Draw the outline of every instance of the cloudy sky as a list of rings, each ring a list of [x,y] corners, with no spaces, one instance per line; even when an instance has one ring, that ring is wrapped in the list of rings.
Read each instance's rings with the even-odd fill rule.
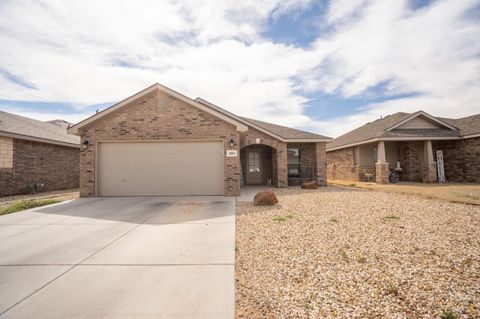
[[[387,0],[383,1],[351,0],[316,1],[302,0],[208,0],[164,1],[15,0],[1,0],[0,5],[0,109],[43,120],[60,118],[76,122],[156,82],[166,85],[193,98],[200,96],[237,114],[304,129],[335,137],[367,122],[394,112],[423,110],[438,116],[459,117],[480,113],[480,0]]]

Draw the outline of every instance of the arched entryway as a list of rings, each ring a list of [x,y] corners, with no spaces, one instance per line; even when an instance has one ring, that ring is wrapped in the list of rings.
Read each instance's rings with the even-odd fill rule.
[[[242,185],[267,185],[276,186],[277,184],[276,168],[277,164],[276,157],[277,153],[275,149],[267,145],[261,144],[256,144],[252,145],[249,145],[241,149],[240,154],[242,173]]]

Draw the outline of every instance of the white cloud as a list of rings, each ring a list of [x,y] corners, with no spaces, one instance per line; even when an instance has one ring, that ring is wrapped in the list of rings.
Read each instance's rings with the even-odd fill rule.
[[[322,35],[309,47],[304,48],[275,43],[264,38],[261,33],[268,19],[274,19],[309,5],[311,0],[185,1],[63,1],[59,0],[39,1],[3,1],[0,5],[0,68],[34,87],[30,88],[15,83],[0,75],[0,99],[74,103],[77,111],[67,119],[79,119],[88,105],[118,101],[155,82],[160,82],[192,97],[201,96],[238,114],[305,128],[324,134],[337,135],[382,115],[400,111],[414,111],[420,109],[442,116],[462,116],[478,112],[480,80],[480,27],[478,21],[469,20],[465,14],[479,2],[472,0],[439,0],[421,10],[412,10],[407,0],[390,1],[338,0],[330,3],[323,22],[331,27],[331,31]],[[347,98],[368,95],[370,90],[382,84],[389,96],[412,93],[416,95],[369,105],[348,116],[331,120],[313,119],[304,114],[306,99],[303,93],[312,92],[341,95]],[[35,117],[60,117],[49,111],[40,110],[29,114]]]

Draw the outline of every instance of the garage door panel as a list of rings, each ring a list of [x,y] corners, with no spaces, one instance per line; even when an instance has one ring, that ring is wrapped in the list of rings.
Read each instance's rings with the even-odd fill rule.
[[[134,142],[132,143],[100,143],[98,153],[98,184],[100,196],[131,196],[154,195],[223,195],[223,155],[221,142],[168,142],[156,143]]]

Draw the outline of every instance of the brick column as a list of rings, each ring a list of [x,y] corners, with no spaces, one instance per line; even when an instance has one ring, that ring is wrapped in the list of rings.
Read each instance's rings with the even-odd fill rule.
[[[277,179],[277,187],[281,188],[286,187],[288,187],[288,157],[287,146],[285,142],[284,144],[280,145],[279,146],[277,150],[277,172],[278,170]]]
[[[389,183],[389,172],[388,163],[386,162],[386,158],[385,145],[384,141],[380,141],[378,144],[377,151],[377,161],[375,165],[376,177],[376,183],[383,184]]]
[[[381,184],[385,184],[389,183],[389,174],[388,163],[377,163],[375,164],[376,176],[376,183]]]
[[[316,143],[315,146],[315,163],[316,179],[317,185],[322,186],[326,186],[327,184],[327,177],[326,156],[326,143]]]
[[[427,183],[433,183],[437,182],[437,176],[436,163],[434,162],[432,144],[430,140],[424,142],[424,161],[422,164],[422,182]]]

